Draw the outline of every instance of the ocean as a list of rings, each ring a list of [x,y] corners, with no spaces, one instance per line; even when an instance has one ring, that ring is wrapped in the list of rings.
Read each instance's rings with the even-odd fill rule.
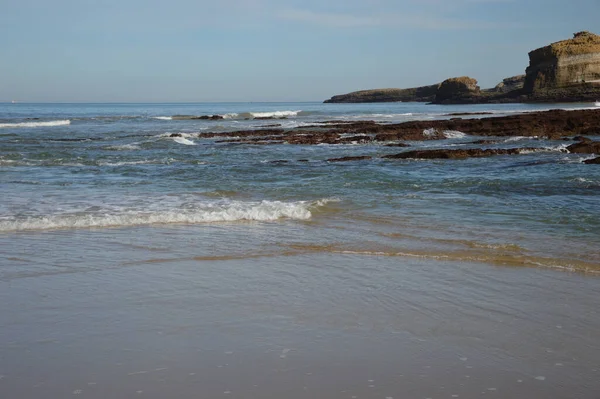
[[[493,148],[532,147],[528,154],[459,160],[391,160],[378,157],[403,151],[380,143],[331,145],[249,144],[231,143],[202,133],[313,126],[325,121],[375,120],[382,123],[449,118],[455,113],[486,113],[500,116],[540,110],[594,108],[594,104],[502,104],[441,106],[416,103],[328,104],[309,103],[69,104],[0,104],[0,398],[126,397],[355,398],[497,397],[597,398],[600,392],[600,315],[598,311],[600,260],[600,168],[582,163],[594,155],[567,153],[567,141],[530,137],[500,137]],[[446,131],[446,139],[410,143],[411,149],[470,148],[480,137]],[[336,163],[327,159],[370,154],[374,159]],[[223,119],[195,119],[215,114]]]

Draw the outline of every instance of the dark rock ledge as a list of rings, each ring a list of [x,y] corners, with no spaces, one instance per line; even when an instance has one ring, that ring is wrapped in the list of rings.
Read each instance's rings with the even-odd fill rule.
[[[490,117],[469,119],[455,118],[450,120],[412,121],[395,124],[382,124],[371,121],[329,123],[325,126],[318,126],[288,129],[277,128],[226,132],[210,132],[200,133],[198,137],[202,139],[216,139],[224,143],[255,144],[259,143],[280,142],[291,144],[311,145],[320,144],[356,144],[379,143],[400,146],[406,145],[405,141],[444,140],[446,131],[459,131],[468,135],[506,137],[517,136],[537,137],[541,139],[560,139],[566,137],[600,135],[600,109],[571,111],[555,110],[520,114],[500,117]],[[589,153],[600,153],[600,150],[594,149]],[[490,144],[485,142],[474,142],[474,144]]]

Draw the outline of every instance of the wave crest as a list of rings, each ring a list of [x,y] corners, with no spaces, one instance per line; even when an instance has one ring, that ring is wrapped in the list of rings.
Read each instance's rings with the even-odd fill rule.
[[[175,224],[196,224],[222,222],[251,221],[257,221],[270,222],[282,219],[299,220],[309,220],[312,216],[311,210],[324,206],[329,200],[287,202],[263,200],[259,202],[228,201],[224,202],[208,202],[202,203],[193,208],[157,211],[138,210],[99,214],[100,213],[49,215],[19,219],[0,221],[0,232],[10,232],[28,230],[43,230],[118,227]]]
[[[69,120],[58,120],[54,121],[27,122],[13,123],[0,123],[0,128],[22,128],[43,127],[48,127],[61,126],[70,125],[71,121]]]
[[[304,111],[300,110],[285,110],[281,111],[257,112],[230,113],[223,115],[223,118],[228,119],[249,119],[270,118],[275,119],[292,117],[296,117],[300,115]]]

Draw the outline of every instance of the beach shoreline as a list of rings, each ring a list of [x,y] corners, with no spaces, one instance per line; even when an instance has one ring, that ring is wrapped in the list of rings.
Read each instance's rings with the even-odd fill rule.
[[[0,395],[3,399],[84,397],[93,398],[313,398],[344,399],[492,397],[565,399],[592,398],[600,390],[598,372],[600,321],[596,311],[600,262],[598,245],[600,170],[586,162],[597,158],[598,110],[549,111],[533,105],[471,106],[287,104],[88,104],[0,105],[0,187],[4,190],[0,207]]]

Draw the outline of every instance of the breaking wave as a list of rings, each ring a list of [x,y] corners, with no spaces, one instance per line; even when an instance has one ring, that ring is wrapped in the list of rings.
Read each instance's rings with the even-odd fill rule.
[[[466,137],[466,134],[462,132],[459,131],[447,130],[443,132],[443,134],[446,138],[451,139],[462,138]]]
[[[25,128],[44,127],[48,127],[61,126],[70,125],[71,121],[69,120],[58,120],[54,121],[32,122],[8,123],[0,123],[0,128]]]
[[[283,111],[259,112],[230,113],[222,116],[226,119],[246,119],[267,118],[271,118],[276,119],[280,118],[297,117],[304,111],[300,110],[285,110]]]
[[[589,154],[591,155],[570,156],[562,158],[561,161],[565,163],[571,163],[575,164],[579,163],[583,163],[586,161],[591,160],[596,158],[596,154]]]
[[[253,221],[276,221],[281,219],[300,220],[309,220],[312,216],[311,211],[326,204],[329,200],[285,202],[264,200],[259,202],[228,201],[224,202],[203,202],[192,208],[159,210],[155,211],[139,210],[129,210],[106,213],[89,213],[85,214],[77,213],[42,216],[11,220],[0,220],[0,232],[9,232],[27,230],[43,230],[89,228],[121,227],[151,225],[180,224],[196,224],[220,222]]]
[[[107,145],[106,150],[115,151],[129,151],[138,150],[142,148],[138,145],[140,144],[132,143],[130,144],[116,145],[112,146],[108,146]]]
[[[174,141],[180,144],[191,146],[196,145],[196,143],[186,138],[182,137],[173,137],[173,141]]]
[[[520,154],[528,154],[544,152],[550,152],[569,153],[569,152],[568,148],[569,144],[561,144],[556,146],[552,146],[542,147],[534,149],[524,149],[520,150]]]
[[[513,137],[509,137],[503,141],[507,143],[520,141],[527,140],[538,140],[538,136],[515,136]]]

